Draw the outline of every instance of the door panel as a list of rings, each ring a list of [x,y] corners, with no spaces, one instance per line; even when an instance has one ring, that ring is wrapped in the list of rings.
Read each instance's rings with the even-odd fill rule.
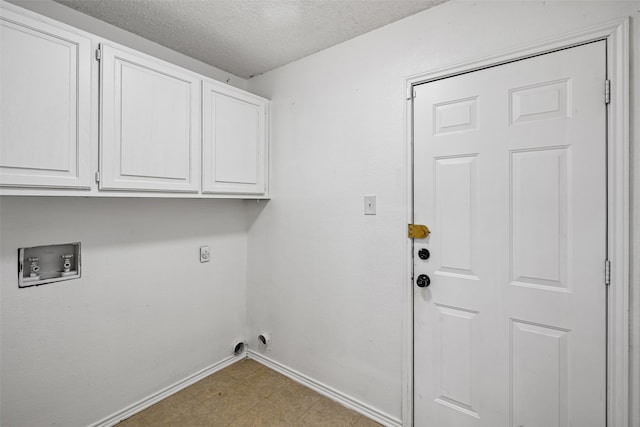
[[[539,325],[511,319],[511,336],[510,359],[511,383],[511,426],[534,426],[559,427],[568,425],[567,409],[569,403],[567,397],[568,364],[567,343],[570,331],[546,325]]]
[[[436,271],[442,274],[448,273],[475,276],[474,262],[476,257],[474,245],[476,238],[476,215],[474,211],[476,204],[476,156],[461,156],[449,158],[436,158],[434,170],[435,198],[434,203],[437,214],[441,220],[439,226],[440,232],[434,236],[436,250],[439,254],[440,264]]]
[[[553,148],[546,150],[520,151],[511,153],[510,179],[511,183],[510,205],[511,225],[511,248],[510,255],[512,284],[519,284],[537,286],[550,286],[559,290],[568,288],[567,275],[568,247],[567,243],[568,231],[568,180],[567,171],[570,154],[567,148]]]
[[[426,288],[414,287],[414,402],[416,426],[458,427],[463,426],[494,427],[605,426],[606,388],[606,291],[603,268],[606,257],[606,109],[603,96],[606,65],[605,42],[597,42],[417,86],[414,101],[414,220],[432,229],[427,239],[415,241],[414,249],[428,248],[432,255],[427,261],[415,256],[414,275],[429,274],[432,283]]]
[[[474,352],[477,344],[474,339],[477,335],[477,312],[436,304],[437,316],[437,342],[440,350],[436,352],[435,368],[436,374],[436,402],[450,407],[477,418],[478,389],[477,379],[478,367],[474,358]]]

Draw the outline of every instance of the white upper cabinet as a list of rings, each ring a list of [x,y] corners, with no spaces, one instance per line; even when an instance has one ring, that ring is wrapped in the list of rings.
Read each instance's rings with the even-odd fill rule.
[[[68,188],[89,188],[91,175],[90,162],[91,82],[90,78],[91,58],[91,44],[89,39],[39,20],[32,19],[5,9],[0,10],[0,185],[5,187]]]
[[[268,100],[118,44],[111,43],[96,36],[0,0],[0,195],[50,195],[102,197],[268,198]]]
[[[198,192],[200,188],[200,151],[201,143],[200,120],[201,113],[200,93],[201,81],[197,75],[181,68],[143,54],[122,50],[106,45],[101,45],[101,96],[100,189],[139,191]]]
[[[203,81],[203,174],[202,193],[261,195],[266,195],[268,169],[267,136],[266,115],[268,101],[263,98],[209,81]]]

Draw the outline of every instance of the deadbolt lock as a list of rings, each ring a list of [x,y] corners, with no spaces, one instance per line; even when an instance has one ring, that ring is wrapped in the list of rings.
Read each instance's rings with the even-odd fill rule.
[[[428,227],[424,225],[418,224],[408,224],[408,237],[410,238],[417,239],[421,239],[425,238],[429,235],[430,231]]]

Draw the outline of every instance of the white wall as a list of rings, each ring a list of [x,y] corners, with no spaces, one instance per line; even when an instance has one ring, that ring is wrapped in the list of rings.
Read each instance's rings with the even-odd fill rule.
[[[228,200],[115,199],[21,197],[3,196],[0,200],[0,254],[1,414],[0,425],[8,427],[33,427],[54,425],[69,427],[89,425],[231,355],[235,338],[243,335],[246,322],[246,279],[247,223],[244,202]],[[82,275],[80,279],[21,289],[17,286],[17,250],[21,247],[74,241],[82,242]],[[213,258],[210,263],[199,264],[199,247],[203,245],[210,245]]]
[[[639,30],[640,2],[632,2],[455,2],[447,3],[249,80],[249,89],[272,99],[272,199],[249,230],[249,330],[263,329],[272,332],[272,349],[266,356],[341,391],[396,418],[401,418],[402,340],[402,295],[406,262],[406,185],[403,77],[471,59],[624,16],[632,16],[632,134],[634,198],[634,224],[640,223],[637,135],[640,123],[637,107],[640,97],[634,76],[640,75]],[[362,195],[374,192],[378,197],[378,216],[364,216]],[[640,275],[635,255],[633,285],[636,291]],[[634,230],[635,254],[640,250],[639,229]]]

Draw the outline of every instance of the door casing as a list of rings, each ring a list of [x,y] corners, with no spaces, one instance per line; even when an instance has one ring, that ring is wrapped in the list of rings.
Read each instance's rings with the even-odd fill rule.
[[[602,39],[607,42],[607,79],[611,81],[611,99],[607,111],[607,236],[607,256],[611,264],[610,271],[611,280],[607,295],[607,427],[629,427],[629,327],[630,219],[629,206],[630,190],[629,159],[629,18],[623,18],[500,53],[407,77],[404,81],[407,96],[405,107],[405,152],[406,164],[407,224],[413,221],[413,87],[417,85],[567,48]],[[404,313],[403,320],[403,376],[402,417],[404,426],[413,426],[413,318],[414,314],[413,295],[413,240],[408,238],[405,249],[406,271],[403,292]]]

